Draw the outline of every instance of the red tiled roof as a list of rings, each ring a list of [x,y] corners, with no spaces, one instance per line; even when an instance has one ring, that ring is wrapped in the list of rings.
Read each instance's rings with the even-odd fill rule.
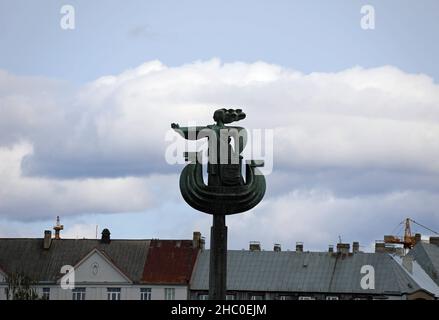
[[[193,247],[193,243],[192,240],[152,240],[150,246],[145,264],[143,275],[142,282],[158,284],[188,284],[190,280],[192,272],[197,256],[199,249]]]

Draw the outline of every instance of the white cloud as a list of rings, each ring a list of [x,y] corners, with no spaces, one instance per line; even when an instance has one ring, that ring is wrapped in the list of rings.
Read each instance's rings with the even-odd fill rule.
[[[289,234],[295,234],[295,240],[327,242],[345,229],[358,230],[364,226],[371,228],[376,219],[399,221],[411,212],[428,223],[437,224],[437,216],[432,215],[439,202],[439,87],[430,77],[420,74],[409,74],[390,66],[368,69],[357,67],[335,73],[305,73],[265,63],[225,63],[213,59],[170,68],[159,61],[151,61],[117,75],[105,76],[75,90],[65,84],[50,80],[20,77],[0,72],[0,135],[2,184],[0,195],[0,215],[39,218],[48,211],[70,213],[138,211],[145,207],[158,206],[165,198],[183,202],[178,193],[177,176],[182,168],[166,165],[164,136],[173,121],[184,125],[191,120],[201,124],[212,123],[213,110],[220,107],[242,107],[248,116],[242,125],[249,128],[269,128],[275,130],[274,151],[274,173],[267,178],[268,186],[265,202],[251,214],[231,218],[247,240],[262,227],[260,220],[271,228],[267,235],[290,241]]]
[[[170,68],[157,61],[151,61],[115,76],[105,76],[81,88],[68,105],[56,105],[56,95],[45,99],[33,91],[19,90],[13,95],[5,92],[2,97],[5,113],[3,121],[9,125],[6,135],[17,137],[24,136],[33,142],[35,153],[24,162],[25,173],[59,176],[125,176],[172,170],[163,160],[165,133],[171,122],[185,123],[191,120],[203,124],[212,122],[212,113],[217,107],[238,106],[247,111],[246,126],[256,128],[276,128],[274,150],[277,164],[288,167],[374,167],[435,172],[439,171],[439,143],[436,138],[439,134],[439,88],[428,76],[407,74],[393,67],[366,69],[357,67],[337,73],[314,73],[307,75],[277,66],[259,62],[251,64],[241,63],[222,64],[218,59]],[[0,74],[6,83],[11,75]],[[20,84],[15,79],[10,86],[14,88]]]

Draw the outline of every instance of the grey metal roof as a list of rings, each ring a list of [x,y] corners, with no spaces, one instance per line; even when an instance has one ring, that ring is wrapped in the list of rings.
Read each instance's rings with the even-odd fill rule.
[[[400,265],[402,266],[402,268],[421,288],[439,298],[439,286],[433,280],[425,271],[416,260],[412,261],[410,271],[404,267],[404,258],[394,254],[391,254],[392,258]]]
[[[91,251],[95,248],[105,253],[114,263],[122,271],[136,283],[141,280],[150,242],[150,240],[113,240],[108,244],[101,243],[100,240],[90,239],[65,239],[53,240],[49,250],[43,250],[43,239],[19,239],[0,239],[0,266],[6,273],[23,272],[36,281],[43,281],[54,282],[61,276],[60,272],[62,265],[70,265],[74,266]]]
[[[345,255],[331,254],[327,252],[285,252],[259,251],[238,251],[230,250],[228,254],[227,289],[239,291],[290,292],[357,293],[399,295],[421,289],[387,253],[360,253]],[[190,286],[192,290],[208,290],[209,250],[204,250],[199,256],[192,277]],[[362,265],[372,265],[375,270],[375,289],[366,291],[361,288],[360,282],[363,276],[360,272]]]
[[[419,242],[409,253],[422,267],[429,276],[439,285],[439,245],[423,242]]]

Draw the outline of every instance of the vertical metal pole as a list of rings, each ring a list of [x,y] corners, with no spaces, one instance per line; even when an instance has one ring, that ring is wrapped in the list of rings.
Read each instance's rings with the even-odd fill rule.
[[[213,217],[213,224],[211,228],[210,262],[209,275],[209,300],[226,300],[226,288],[227,266],[227,227],[225,223],[225,215],[215,215]]]

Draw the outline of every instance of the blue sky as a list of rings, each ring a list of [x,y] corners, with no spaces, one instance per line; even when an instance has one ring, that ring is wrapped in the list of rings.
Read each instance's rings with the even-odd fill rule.
[[[214,107],[239,105],[250,112],[244,126],[277,130],[275,136],[274,171],[268,178],[268,190],[264,205],[240,217],[229,217],[231,248],[243,248],[252,240],[261,240],[267,249],[275,242],[285,242],[285,247],[294,248],[294,241],[304,241],[315,249],[324,249],[340,235],[348,242],[360,240],[365,249],[407,216],[439,230],[439,179],[439,144],[436,138],[439,128],[438,56],[439,2],[434,0],[328,1],[97,1],[19,1],[0,0],[0,160],[0,177],[6,181],[0,189],[0,236],[41,236],[59,214],[66,227],[65,234],[72,237],[93,237],[96,225],[109,228],[117,238],[188,238],[196,228],[209,238],[210,218],[189,208],[180,197],[177,182],[181,167],[167,166],[164,160],[163,138],[170,122],[209,121]],[[66,4],[75,6],[75,30],[60,29],[60,8]],[[374,5],[376,22],[374,31],[360,28],[361,6]],[[154,130],[148,137],[147,124]]]
[[[439,53],[437,38],[439,4],[434,0],[414,1],[410,0],[360,1],[343,0],[325,1],[145,1],[138,0],[120,1],[4,1],[0,2],[0,35],[2,42],[0,67],[17,74],[50,76],[80,83],[93,80],[101,75],[118,73],[147,61],[157,59],[170,66],[176,66],[196,60],[204,60],[218,57],[225,61],[239,61],[252,62],[260,60],[296,69],[306,73],[315,71],[326,72],[338,71],[357,65],[372,67],[390,64],[412,73],[427,73],[436,79],[439,75],[439,66],[435,61]],[[59,27],[60,9],[63,4],[72,4],[76,11],[76,29],[72,31],[63,30]],[[374,5],[376,12],[376,30],[363,31],[360,27],[360,8],[366,4]]]

